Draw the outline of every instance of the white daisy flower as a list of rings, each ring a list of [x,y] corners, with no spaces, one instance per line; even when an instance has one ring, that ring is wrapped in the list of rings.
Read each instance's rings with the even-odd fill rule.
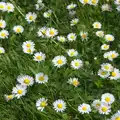
[[[41,52],[36,52],[38,53],[35,53],[33,57],[34,57],[34,61],[41,62],[41,61],[45,61],[46,57],[46,55],[45,54]]]
[[[112,60],[116,58],[120,55],[115,51],[111,51],[104,53],[104,56],[103,54],[104,58],[105,58],[111,61],[114,61]]]
[[[107,71],[101,70],[101,68],[98,72],[98,74],[101,78],[105,78],[109,77],[110,73]]]
[[[35,81],[40,84],[43,84],[48,82],[48,75],[45,74],[41,72],[35,75]]]
[[[113,35],[109,34],[108,34],[106,35],[105,36],[105,40],[108,42],[114,41],[114,39],[115,39]]]
[[[104,71],[106,71],[111,72],[113,70],[113,66],[111,64],[107,63],[103,63],[102,65],[101,63],[101,69]]]
[[[54,65],[55,66],[59,68],[66,64],[67,60],[65,59],[67,58],[62,55],[54,57],[54,59],[52,61]]]
[[[5,21],[1,19],[0,22],[0,28],[4,29],[6,26],[6,22]]]
[[[48,28],[46,31],[46,36],[49,38],[51,38],[57,35],[58,33],[58,31],[54,28]]]
[[[91,108],[89,104],[83,103],[84,104],[80,104],[78,107],[78,111],[82,114],[86,114],[85,113],[89,114],[91,112]]]
[[[113,2],[117,5],[120,5],[120,0],[116,0]]]
[[[119,111],[113,115],[110,120],[120,120],[120,111]]]
[[[80,69],[83,65],[83,61],[82,61],[79,59],[73,59],[75,60],[71,61],[71,67],[75,69]]]
[[[71,42],[76,40],[77,37],[75,33],[70,33],[67,35],[68,41],[70,41]]]
[[[1,54],[5,53],[5,49],[2,47],[0,47],[0,54]]]
[[[101,50],[108,50],[110,46],[111,45],[105,44],[104,43],[101,47]]]
[[[74,49],[69,49],[67,52],[68,56],[73,57],[78,55],[78,52]]]
[[[48,29],[44,26],[45,27],[42,27],[39,29],[37,33],[39,37],[43,37],[43,39],[46,35],[46,30]]]
[[[78,87],[78,86],[80,83],[78,79],[79,78],[70,78],[69,80],[68,78],[68,83],[76,87]]]
[[[0,38],[3,39],[8,38],[9,34],[10,33],[6,30],[1,30],[0,33]]]
[[[0,2],[0,10],[2,11],[6,11],[6,3],[4,2]]]
[[[26,87],[27,86],[20,85],[16,85],[16,87],[13,87],[12,94],[14,94],[17,99],[18,99],[23,96],[25,96],[26,92],[27,92]]]
[[[7,102],[10,100],[12,100],[14,97],[14,95],[12,94],[9,95],[5,94],[4,97]]]
[[[21,33],[23,33],[24,29],[21,25],[18,25],[13,27],[13,31],[18,34]]]
[[[108,115],[111,111],[111,106],[109,106],[109,105],[105,103],[101,103],[101,105],[99,109],[99,113],[101,114]]]
[[[97,29],[101,29],[102,26],[100,22],[94,22],[93,24],[93,28]]]
[[[83,5],[90,4],[90,0],[79,0]]]
[[[72,3],[68,5],[67,8],[68,10],[72,10],[77,7],[77,4],[74,4]]]
[[[111,75],[110,78],[109,76],[110,80],[115,80],[120,79],[120,73],[119,69],[114,68],[112,72],[111,71]]]
[[[34,42],[30,40],[28,41],[23,42],[23,46],[22,44],[23,49],[26,48],[31,49],[29,48],[34,48],[35,46]]]
[[[64,112],[66,108],[66,104],[63,100],[59,99],[60,100],[56,100],[53,104],[53,107],[56,112]]]
[[[91,0],[90,3],[92,5],[96,6],[98,4],[99,0]]]
[[[19,75],[17,78],[18,83],[22,84],[20,85],[32,86],[34,83],[34,78],[30,76],[26,75]]]
[[[99,109],[101,105],[101,101],[99,100],[94,100],[92,104],[93,107],[98,110]]]
[[[57,39],[58,41],[64,43],[62,42],[66,42],[66,38],[63,36],[57,36]]]
[[[86,39],[87,41],[88,37],[88,32],[84,32],[82,31],[81,30],[80,35],[83,41],[84,40]]]
[[[38,10],[38,11],[43,9],[45,6],[45,4],[43,3],[37,3],[39,4],[35,4],[36,10]]]
[[[109,11],[108,12],[112,10],[110,5],[108,4],[103,4],[101,8],[103,12],[105,11]]]
[[[49,18],[51,16],[52,12],[52,10],[49,10],[43,13],[44,18]]]
[[[71,20],[70,25],[72,26],[76,25],[79,21],[79,19],[77,18],[75,18]]]
[[[112,94],[108,93],[103,93],[105,94],[102,94],[101,98],[101,102],[109,104],[112,104],[115,100],[114,96]]]
[[[7,2],[6,7],[7,12],[13,12],[14,10],[14,6],[12,5],[14,4],[8,3]]]
[[[41,98],[36,101],[36,106],[38,110],[43,111],[48,104],[47,101],[47,99],[43,98]]]
[[[29,54],[33,54],[33,53],[35,50],[35,48],[24,48],[23,51],[24,53]]]
[[[104,31],[97,31],[96,34],[96,36],[101,37],[99,38],[104,37]]]
[[[30,12],[28,14],[27,12],[25,19],[26,19],[28,23],[35,22],[35,21],[37,17],[36,13],[32,12],[34,13]]]

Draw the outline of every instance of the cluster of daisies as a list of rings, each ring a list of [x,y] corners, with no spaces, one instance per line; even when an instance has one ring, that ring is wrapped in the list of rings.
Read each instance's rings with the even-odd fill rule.
[[[96,6],[98,4],[99,0],[78,0],[84,5],[86,5],[87,4]]]
[[[114,36],[110,34],[106,34],[105,36],[104,31],[100,30],[96,32],[96,36],[97,36],[102,39],[105,44],[104,43],[101,47],[101,50],[106,51],[107,51],[108,52],[105,52],[103,56],[104,58],[110,60],[108,61],[112,61],[120,55],[115,51],[116,50],[108,51],[106,50],[109,50],[110,46],[109,43],[115,40]],[[119,69],[118,69],[114,67],[109,63],[103,63],[102,65],[101,63],[101,68],[98,72],[98,75],[102,78],[110,78],[112,80],[116,80],[120,78],[120,73]],[[94,22],[93,24],[93,28],[96,29],[101,29],[102,27],[101,23],[99,22]]]

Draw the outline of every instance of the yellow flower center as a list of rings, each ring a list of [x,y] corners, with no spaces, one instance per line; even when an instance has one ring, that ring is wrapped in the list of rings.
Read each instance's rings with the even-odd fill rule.
[[[103,71],[102,70],[101,75],[106,75],[106,73],[107,72]]]
[[[114,120],[120,120],[120,117],[118,117]]]
[[[3,9],[5,7],[2,5],[0,5],[0,9]]]
[[[106,107],[102,107],[102,111],[105,112],[109,109]]]
[[[1,21],[0,23],[0,27],[4,26],[3,25]]]
[[[44,79],[44,76],[40,76],[39,79],[41,81],[45,80]]]
[[[74,86],[78,86],[79,85],[79,81],[78,80],[74,80],[73,83]]]
[[[117,56],[114,54],[112,54],[111,57],[114,58]]]
[[[0,53],[3,53],[2,49],[1,51],[0,49]]]
[[[5,33],[1,33],[1,36],[4,37],[7,35]]]
[[[86,39],[87,35],[85,34],[83,34],[82,37],[84,39]]]
[[[112,41],[112,37],[108,37],[108,41]]]
[[[98,28],[99,28],[99,24],[95,24],[95,27]]]
[[[41,60],[42,58],[42,56],[36,56],[37,61],[38,60]]]
[[[7,9],[10,10],[11,10],[11,6],[7,6]]]
[[[58,108],[62,108],[63,106],[60,102],[57,106]]]
[[[31,46],[30,42],[29,44],[28,42],[26,45],[27,48],[30,48]]]
[[[50,36],[51,34],[53,36],[55,33],[52,29],[50,32]]]
[[[104,67],[107,71],[109,68],[109,66],[104,66]]]
[[[96,0],[92,0],[92,4],[96,4],[98,2]]]
[[[23,90],[18,90],[17,92],[18,94],[22,94],[23,92]]]
[[[48,104],[44,101],[42,101],[40,105],[42,107],[46,107],[47,105]]]
[[[25,84],[29,84],[30,82],[30,80],[26,78],[24,81]]]
[[[116,72],[112,72],[112,76],[115,77],[117,75]]]
[[[72,36],[69,37],[72,39],[74,39],[76,37],[72,35]]]
[[[76,66],[78,67],[80,65],[79,62],[76,62],[75,65]]]
[[[27,52],[30,53],[31,53],[31,49],[28,49]]]
[[[71,56],[75,56],[73,55],[76,53],[72,52],[70,54]]]
[[[105,44],[104,49],[107,49],[109,47],[106,45]]]
[[[33,20],[33,16],[29,16],[29,20]]]
[[[58,64],[62,64],[63,62],[61,59],[57,61]]]
[[[8,99],[12,99],[13,97],[13,95],[8,95],[7,97]]]
[[[82,108],[83,111],[86,111],[87,109],[86,105],[85,107],[84,105]]]
[[[84,0],[84,2],[85,4],[89,2],[89,0]]]
[[[100,105],[100,103],[97,103],[96,106],[99,107]]]
[[[17,33],[21,32],[21,28],[17,28],[16,31]]]
[[[111,99],[108,97],[107,97],[104,99],[108,102],[110,102]]]

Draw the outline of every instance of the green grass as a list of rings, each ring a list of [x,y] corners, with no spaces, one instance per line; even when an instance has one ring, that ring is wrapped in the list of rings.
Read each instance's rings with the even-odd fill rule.
[[[100,50],[101,42],[99,38],[95,36],[95,31],[92,27],[92,23],[95,21],[101,22],[103,26],[102,29],[106,33],[110,33],[114,35],[116,40],[111,44],[111,50],[120,51],[120,30],[119,32],[120,24],[120,15],[115,9],[113,2],[111,2],[113,8],[113,12],[101,12],[101,4],[106,3],[104,0],[100,0],[99,5],[95,7],[88,5],[84,6],[80,4],[78,0],[44,0],[46,7],[42,11],[38,12],[36,11],[34,6],[36,3],[36,1],[30,0],[14,0],[15,4],[20,7],[23,14],[27,14],[29,11],[33,11],[37,13],[38,17],[36,23],[28,24],[24,18],[16,8],[14,13],[0,13],[0,17],[4,19],[7,23],[7,29],[10,33],[9,39],[0,40],[0,44],[5,48],[6,52],[4,55],[0,55],[0,120],[108,120],[105,118],[108,118],[120,108],[120,86],[119,81],[111,81],[98,78],[97,72],[100,67],[100,64],[108,60],[103,59],[103,51]],[[16,84],[16,79],[19,74],[27,74],[34,77],[37,72],[43,72],[49,76],[49,82],[45,85],[34,84],[32,87],[29,87],[26,95],[20,99],[14,99],[8,102],[6,102],[4,98],[4,94],[10,94],[13,88]],[[76,42],[62,44],[57,42],[58,44],[54,43],[49,40],[37,37],[37,32],[39,27],[44,26],[53,27],[58,29],[60,35],[66,35],[71,32],[74,32],[78,34],[82,30],[86,30],[89,34],[89,40],[86,42],[81,42],[81,38],[79,36]],[[92,111],[89,115],[81,115],[77,110],[78,105],[84,102],[91,104],[94,99],[100,99],[101,95],[107,92],[111,93],[115,96],[116,100],[112,107],[112,113],[106,117],[97,113],[96,111]],[[33,56],[23,53],[22,48],[22,43],[28,40],[32,40],[35,42],[37,51],[41,51],[45,53],[47,57],[45,62],[39,63],[33,61]],[[84,67],[80,70],[72,70],[69,64],[71,60],[62,48],[68,49],[69,48],[73,48],[78,50],[80,54],[79,58],[84,61]],[[78,6],[76,10],[77,12],[76,16],[81,20],[78,25],[74,27],[70,27],[70,20],[66,6],[72,2],[76,3]],[[59,69],[53,66],[51,60],[57,55],[64,55],[67,57],[68,61],[67,65]],[[66,101],[67,105],[67,110],[63,113],[56,113],[53,108],[52,103],[58,99],[62,99]],[[46,109],[42,112],[38,111],[35,106],[36,100],[40,98],[40,97],[44,97],[48,99],[49,104]],[[67,83],[68,78],[75,76],[78,77],[80,81],[81,85],[79,87],[75,88],[68,84]],[[24,33],[20,35],[13,34],[12,28],[18,24],[22,25],[25,29]],[[54,13],[50,19],[45,19],[42,15],[45,10],[49,9],[53,9]],[[114,66],[118,68],[120,67],[120,57],[113,61]],[[98,59],[94,61],[94,57],[98,57]]]

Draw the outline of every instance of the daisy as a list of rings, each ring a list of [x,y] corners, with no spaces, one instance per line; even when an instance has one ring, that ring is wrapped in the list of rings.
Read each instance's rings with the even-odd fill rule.
[[[18,34],[21,33],[23,33],[24,29],[22,26],[18,25],[16,26],[14,26],[13,31]]]
[[[67,52],[68,56],[73,57],[78,55],[78,52],[74,49],[69,49]]]
[[[67,8],[68,10],[72,10],[77,7],[77,5],[72,3],[68,5]]]
[[[70,25],[72,26],[76,25],[79,21],[79,19],[77,18],[75,18],[71,20]]]
[[[116,5],[120,5],[120,0],[116,0],[114,1]]]
[[[101,47],[101,50],[108,50],[110,46],[111,45],[105,44],[104,43]]]
[[[33,57],[34,57],[34,61],[41,62],[41,61],[45,61],[46,57],[46,55],[45,54],[41,52],[36,52],[38,53],[35,53]]]
[[[1,54],[5,53],[5,49],[2,47],[0,47],[0,54]]]
[[[8,3],[7,2],[6,7],[7,12],[13,12],[14,10],[14,6],[12,5],[14,4]]]
[[[5,21],[1,19],[0,22],[0,28],[4,29],[6,26],[6,22]]]
[[[45,74],[41,72],[39,74],[38,72],[35,76],[35,81],[40,84],[43,84],[48,82],[48,75]]]
[[[58,41],[64,43],[62,42],[66,42],[66,38],[63,36],[57,36],[57,39]]]
[[[104,53],[103,57],[104,55],[104,59],[105,58],[111,61],[114,61],[112,60],[116,58],[120,55],[115,51],[112,51]]]
[[[22,44],[23,49],[26,48],[28,49],[36,47],[35,46],[35,45],[33,41],[30,40],[28,41],[23,42],[23,46]]]
[[[108,104],[112,104],[115,100],[114,96],[112,94],[108,93],[104,93],[103,95],[102,93],[101,100],[101,101]]]
[[[80,35],[83,41],[84,40],[86,39],[87,41],[88,37],[88,32],[84,32],[82,31],[81,30]]]
[[[101,68],[98,72],[98,74],[101,78],[105,78],[109,77],[110,73],[107,71],[101,70]]]
[[[4,97],[7,102],[10,100],[11,100],[15,97],[14,96],[13,94],[7,95],[5,93]]]
[[[68,41],[70,41],[71,42],[76,40],[77,37],[75,33],[70,33],[67,35]]]
[[[0,2],[0,10],[2,11],[6,11],[6,3],[4,2]]]
[[[92,104],[93,107],[98,110],[99,109],[101,105],[101,101],[99,100],[94,100]]]
[[[59,68],[66,64],[67,60],[66,61],[66,57],[65,57],[61,55],[59,56],[54,57],[54,59],[52,61],[54,65],[55,66]]]
[[[97,5],[99,0],[91,0],[90,3],[92,5],[96,6]]]
[[[81,3],[85,5],[86,4],[90,4],[90,0],[79,0]]]
[[[6,30],[1,30],[0,33],[0,38],[3,39],[8,38],[9,34],[10,33]]]
[[[80,104],[78,107],[78,111],[82,114],[86,114],[85,113],[89,114],[91,112],[91,108],[89,104],[83,103],[84,104]]]
[[[114,68],[112,72],[111,71],[111,76],[109,77],[111,80],[115,80],[120,79],[120,73],[119,69]]]
[[[112,10],[110,5],[108,4],[103,4],[101,8],[103,12],[105,11],[109,11],[108,12]]]
[[[35,22],[35,21],[37,17],[36,13],[32,12],[34,13],[30,12],[28,14],[27,12],[25,19],[26,19],[28,23]]]
[[[43,37],[43,39],[46,35],[46,30],[48,29],[44,26],[45,27],[42,27],[39,29],[37,33],[39,37]]]
[[[109,106],[109,105],[105,103],[101,103],[101,105],[99,109],[99,113],[101,114],[108,115],[111,111],[111,106]]]
[[[48,11],[43,13],[44,18],[49,18],[51,16],[52,12],[52,10],[48,10]]]
[[[16,87],[13,87],[12,94],[14,94],[17,99],[18,99],[23,96],[25,96],[26,92],[27,92],[26,87],[27,86],[20,85],[16,85]]]
[[[99,38],[104,37],[104,31],[97,31],[96,34],[96,36],[101,37]]]
[[[34,83],[34,78],[30,76],[26,75],[19,75],[17,78],[18,83],[20,83],[22,85],[28,86],[32,86]]]
[[[111,72],[113,70],[113,66],[111,64],[107,63],[103,63],[101,66],[101,68],[104,72],[105,71]]]
[[[47,99],[43,98],[41,98],[36,101],[36,106],[38,110],[43,111],[48,104],[47,103]]]
[[[43,3],[37,3],[36,5],[35,3],[36,10],[40,11],[41,10],[45,7],[45,4]]]
[[[119,111],[113,115],[110,120],[120,120],[120,111]]]
[[[64,112],[66,108],[66,104],[63,100],[59,99],[60,100],[56,100],[53,104],[53,107],[56,112]]]
[[[94,22],[93,24],[93,28],[97,29],[101,29],[102,26],[100,22]]]
[[[77,86],[81,83],[78,81],[78,78],[70,78],[68,81],[68,83],[76,87],[79,87]]]
[[[115,39],[113,35],[108,34],[106,35],[105,36],[105,40],[108,42],[114,41],[114,39]]]
[[[71,61],[71,67],[75,69],[79,69],[83,66],[83,62],[79,59],[73,59],[75,60]]]
[[[58,33],[58,31],[54,28],[48,28],[46,31],[46,36],[49,38],[51,38],[57,35]]]

